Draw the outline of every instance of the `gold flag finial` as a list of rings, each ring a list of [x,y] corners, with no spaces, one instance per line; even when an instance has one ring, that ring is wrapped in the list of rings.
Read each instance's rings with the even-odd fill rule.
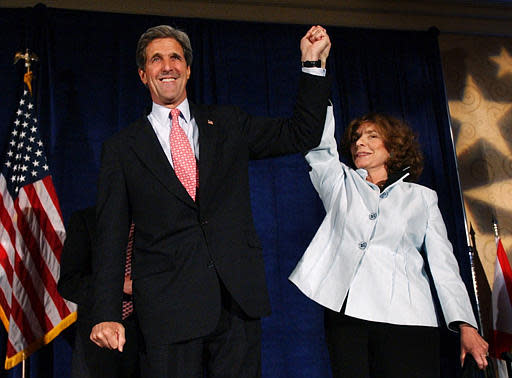
[[[32,92],[32,88],[31,84],[33,75],[32,74],[31,68],[31,64],[39,60],[36,54],[32,52],[28,49],[26,49],[25,53],[20,52],[16,52],[14,59],[14,64],[15,64],[22,59],[25,61],[26,72],[24,76],[24,81],[26,84],[31,94]]]

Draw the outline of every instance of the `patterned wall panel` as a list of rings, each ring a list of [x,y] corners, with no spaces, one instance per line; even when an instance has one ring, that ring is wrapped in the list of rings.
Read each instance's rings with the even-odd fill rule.
[[[500,227],[500,235],[510,260],[512,260],[512,38],[459,35],[441,35],[439,40],[444,71],[450,113],[468,224],[471,224],[475,232],[476,247],[490,286],[492,287],[496,254],[496,247],[491,222],[493,214],[497,219]]]

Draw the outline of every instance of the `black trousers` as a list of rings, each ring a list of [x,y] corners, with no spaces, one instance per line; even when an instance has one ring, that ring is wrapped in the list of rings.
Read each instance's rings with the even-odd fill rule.
[[[325,309],[325,327],[326,337],[330,358],[333,378],[343,377],[360,378],[385,378],[389,377],[400,378],[435,378],[440,377],[439,338],[439,330],[435,327],[409,326],[397,325],[367,321],[350,317],[340,313]]]
[[[146,345],[148,365],[143,369],[143,378],[201,378],[205,377],[212,378],[261,378],[261,324],[260,319],[249,318],[232,298],[228,292],[223,287],[222,292],[222,308],[220,318],[215,330],[207,336],[178,343],[163,345]]]

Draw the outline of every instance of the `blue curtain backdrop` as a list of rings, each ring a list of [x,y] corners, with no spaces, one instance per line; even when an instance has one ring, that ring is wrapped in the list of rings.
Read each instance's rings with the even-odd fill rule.
[[[177,26],[189,34],[195,52],[188,92],[190,100],[200,103],[236,104],[254,115],[283,116],[291,114],[300,66],[299,40],[307,30],[308,26],[185,19],[59,10],[38,6],[34,8],[0,9],[0,83],[0,147],[5,147],[8,132],[13,120],[21,87],[23,65],[13,66],[14,53],[28,47],[39,55],[40,61],[35,70],[39,116],[48,156],[65,221],[73,211],[94,203],[102,141],[140,116],[151,100],[136,73],[135,48],[138,38],[148,27],[164,23]],[[472,293],[464,227],[437,40],[436,31],[413,32],[327,27],[333,44],[327,70],[333,78],[332,98],[339,136],[350,119],[370,111],[384,111],[408,119],[419,135],[426,159],[425,170],[421,182],[439,192],[439,203],[465,282]],[[286,279],[312,238],[324,215],[324,210],[309,180],[307,166],[302,156],[294,156],[252,162],[250,168],[252,201],[257,230],[262,240],[273,314],[263,320],[263,376],[268,378],[289,377],[330,377],[329,362],[323,334],[323,315],[321,307],[305,297]],[[71,357],[71,329],[30,358],[30,377],[68,377]],[[443,330],[442,368],[444,377],[454,377],[458,368],[458,337]],[[5,353],[5,331],[1,331],[0,352]],[[19,376],[19,367],[15,369],[0,376]]]

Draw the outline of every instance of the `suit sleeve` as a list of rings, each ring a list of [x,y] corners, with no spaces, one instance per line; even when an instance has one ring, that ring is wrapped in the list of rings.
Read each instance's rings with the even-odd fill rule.
[[[452,322],[465,322],[477,328],[476,320],[473,313],[467,290],[460,276],[458,263],[453,253],[452,246],[448,239],[445,225],[440,211],[437,205],[437,194],[433,191],[429,190],[424,197],[428,207],[428,220],[425,238],[425,248],[429,264],[444,316],[449,327]]]
[[[239,114],[236,123],[242,126],[242,132],[247,139],[251,159],[259,159],[293,153],[305,152],[318,145],[321,138],[330,92],[330,80],[325,77],[301,73],[298,93],[292,116],[287,119],[276,119],[251,117],[243,113]]]
[[[58,290],[62,297],[76,303],[80,306],[83,302],[89,291],[92,276],[91,267],[91,249],[92,247],[90,231],[87,226],[85,215],[83,211],[72,213],[67,230],[67,236],[63,248],[60,267],[60,276],[58,282]]]
[[[93,251],[94,303],[92,316],[94,321],[98,322],[111,321],[121,322],[122,299],[123,295],[124,265],[130,222],[130,216],[129,203],[126,180],[121,162],[122,147],[123,143],[111,140],[103,144],[101,164],[98,182],[98,193],[96,207],[96,241]]]

